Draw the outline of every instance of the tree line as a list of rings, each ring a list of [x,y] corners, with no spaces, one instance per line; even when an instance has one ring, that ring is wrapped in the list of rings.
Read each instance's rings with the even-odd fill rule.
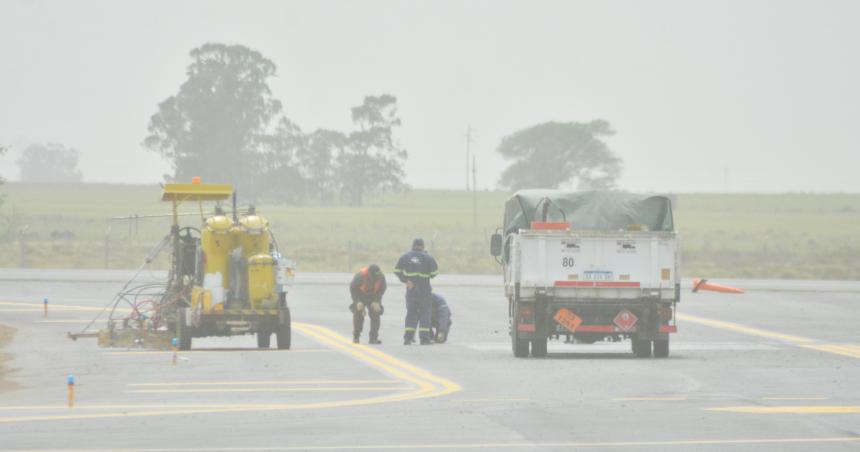
[[[347,131],[320,129],[306,132],[286,116],[283,105],[273,94],[267,82],[278,74],[275,63],[258,52],[245,46],[208,43],[192,50],[185,80],[177,92],[160,103],[157,111],[150,119],[144,146],[170,162],[173,172],[164,176],[167,181],[190,181],[193,176],[200,176],[206,181],[232,183],[248,200],[261,197],[286,202],[317,202],[323,204],[361,205],[367,196],[406,188],[404,167],[408,153],[398,142],[395,132],[401,126],[396,97],[389,94],[367,96],[350,110],[354,129]],[[606,120],[596,120],[589,122],[547,122],[523,129],[504,138],[496,151],[511,163],[498,180],[501,188],[512,190],[523,188],[553,188],[574,185],[581,189],[614,188],[622,164],[604,141],[615,132]]]
[[[408,154],[396,140],[395,131],[401,124],[398,114],[396,97],[386,94],[365,97],[362,102],[351,109],[353,131],[319,129],[306,132],[286,116],[282,103],[274,97],[268,83],[277,73],[275,63],[256,51],[243,46],[209,43],[190,51],[191,62],[186,71],[187,77],[177,93],[162,101],[150,120],[144,146],[158,153],[171,164],[173,174],[164,175],[167,181],[188,181],[199,175],[204,181],[234,184],[243,197],[252,200],[262,197],[287,202],[315,201],[326,204],[335,202],[361,206],[366,196],[387,191],[401,190],[406,187],[404,165]]]

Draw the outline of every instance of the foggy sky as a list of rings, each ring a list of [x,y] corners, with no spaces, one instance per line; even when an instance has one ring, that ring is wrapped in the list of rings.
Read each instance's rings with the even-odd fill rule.
[[[141,146],[148,122],[160,101],[175,93],[185,77],[189,49],[209,41],[242,44],[258,50],[277,64],[279,76],[270,83],[288,115],[307,132],[319,127],[349,130],[349,109],[369,94],[390,93],[398,97],[403,126],[398,137],[410,153],[406,181],[417,188],[465,188],[465,130],[470,123],[476,131],[479,188],[493,187],[506,163],[493,151],[503,136],[538,122],[607,119],[619,133],[608,144],[625,162],[620,187],[638,191],[709,192],[860,191],[860,8],[860,1],[575,2],[571,1],[303,1],[299,2],[55,1],[0,0],[0,143],[14,145],[11,155],[0,158],[0,176],[17,179],[16,153],[32,142],[59,142],[80,150],[85,181],[158,183],[169,166]]]

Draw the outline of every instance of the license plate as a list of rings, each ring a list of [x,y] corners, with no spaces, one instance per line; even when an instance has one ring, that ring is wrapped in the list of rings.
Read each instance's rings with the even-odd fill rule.
[[[560,308],[557,312],[554,317],[555,321],[573,333],[580,326],[582,322],[581,318],[571,311],[565,308]]]
[[[613,280],[613,272],[607,271],[584,271],[584,277],[586,280],[597,281],[608,281]]]

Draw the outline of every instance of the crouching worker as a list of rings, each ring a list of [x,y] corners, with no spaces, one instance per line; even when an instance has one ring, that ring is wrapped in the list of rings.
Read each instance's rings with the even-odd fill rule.
[[[443,343],[447,341],[450,329],[452,323],[451,318],[452,316],[451,311],[445,299],[441,296],[435,293],[431,293],[432,303],[432,313],[431,324],[435,334],[435,343]]]
[[[387,288],[385,277],[378,265],[373,264],[361,269],[356,273],[350,285],[352,304],[348,307],[353,314],[353,342],[358,343],[364,324],[364,318],[367,313],[370,317],[370,323],[369,344],[382,344],[378,337],[380,325],[380,318],[384,311],[382,304],[382,297]]]

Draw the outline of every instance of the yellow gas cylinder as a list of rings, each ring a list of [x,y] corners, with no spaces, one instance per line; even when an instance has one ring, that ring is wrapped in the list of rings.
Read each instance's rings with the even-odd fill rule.
[[[233,225],[231,219],[224,215],[216,215],[207,219],[201,235],[201,244],[205,262],[204,269],[204,274],[209,275],[220,274],[221,281],[221,285],[224,289],[229,287],[230,267],[230,254],[235,247],[235,236],[230,232]]]
[[[242,256],[245,258],[262,254],[268,254],[270,241],[268,223],[266,219],[261,216],[254,214],[250,214],[240,218],[237,226],[233,228],[233,233],[236,238],[236,246],[242,246]]]
[[[275,290],[275,275],[274,270],[275,260],[270,254],[258,254],[248,258],[248,292],[252,309],[265,308],[269,308],[274,307],[276,303]]]

